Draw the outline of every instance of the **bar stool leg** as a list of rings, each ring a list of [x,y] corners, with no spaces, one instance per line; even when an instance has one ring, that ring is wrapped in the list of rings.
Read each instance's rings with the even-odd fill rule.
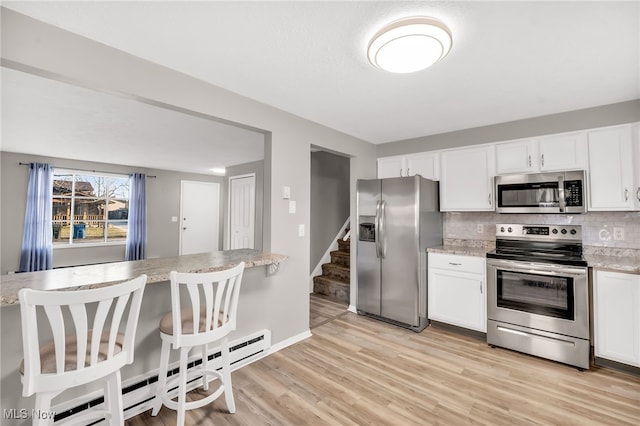
[[[166,387],[167,379],[169,355],[170,355],[171,345],[168,341],[162,340],[161,357],[158,375],[156,398],[154,400],[151,415],[156,417],[163,405],[163,398],[167,391]]]
[[[232,388],[231,373],[230,362],[229,349],[228,338],[226,337],[222,339],[221,346],[222,364],[223,366],[222,371],[224,391],[225,399],[228,409],[229,413],[235,413],[236,411],[234,398]]]
[[[177,426],[184,426],[185,419],[186,405],[186,394],[187,372],[188,356],[190,349],[189,347],[182,347],[180,350],[180,361],[179,384],[177,407]]]
[[[111,414],[111,418],[110,425],[124,425],[124,414],[121,387],[122,389],[120,370],[118,370],[108,376],[105,386],[105,404],[110,412]]]
[[[48,415],[44,415],[38,416],[37,413],[44,413],[48,414],[50,411],[51,403],[52,399],[60,392],[40,392],[36,393],[35,406],[34,405],[35,410],[33,414],[32,421],[32,426],[46,426],[53,423],[51,419],[48,419]]]
[[[208,370],[208,353],[207,348],[208,346],[209,345],[205,344],[201,346],[202,354],[202,364],[201,364],[203,372]],[[209,386],[208,384],[209,382],[206,374],[203,374],[202,381],[203,379],[203,389],[204,391],[208,391]]]

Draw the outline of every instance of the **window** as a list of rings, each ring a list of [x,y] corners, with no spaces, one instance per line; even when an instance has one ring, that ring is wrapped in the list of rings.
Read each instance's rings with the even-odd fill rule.
[[[125,175],[111,175],[61,170],[54,170],[52,202],[53,206],[53,245],[70,244],[103,243],[125,243],[128,229],[129,193],[129,177]]]

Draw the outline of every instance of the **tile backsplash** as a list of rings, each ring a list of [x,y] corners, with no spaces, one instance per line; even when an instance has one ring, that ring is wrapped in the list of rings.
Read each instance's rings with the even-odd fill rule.
[[[495,225],[499,223],[538,224],[551,224],[556,225],[569,224],[582,226],[584,245],[617,248],[627,248],[640,249],[640,212],[590,212],[583,214],[564,215],[556,214],[500,214],[489,212],[449,212],[444,214],[444,239],[473,239],[495,241]],[[614,240],[614,228],[621,228],[624,235],[624,240]]]

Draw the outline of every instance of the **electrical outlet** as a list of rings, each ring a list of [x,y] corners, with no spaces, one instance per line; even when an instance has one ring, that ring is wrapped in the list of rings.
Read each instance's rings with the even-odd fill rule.
[[[624,232],[624,228],[616,227],[614,227],[613,230],[613,238],[614,240],[618,240],[620,241],[625,239]]]
[[[477,228],[476,229],[478,234],[484,233],[483,232],[483,224],[477,224]]]

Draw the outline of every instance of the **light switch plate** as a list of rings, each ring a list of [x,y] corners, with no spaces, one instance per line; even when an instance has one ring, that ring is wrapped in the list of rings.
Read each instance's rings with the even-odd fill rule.
[[[282,194],[282,198],[285,199],[289,199],[291,195],[291,190],[289,186],[284,186],[283,189]]]
[[[296,213],[296,201],[292,200],[290,200],[289,203],[289,213],[292,214]]]
[[[305,235],[305,225],[303,224],[299,224],[298,227],[298,236],[300,237],[304,237]]]
[[[175,216],[172,216],[171,218],[171,222],[177,222],[178,220],[179,219]]]

